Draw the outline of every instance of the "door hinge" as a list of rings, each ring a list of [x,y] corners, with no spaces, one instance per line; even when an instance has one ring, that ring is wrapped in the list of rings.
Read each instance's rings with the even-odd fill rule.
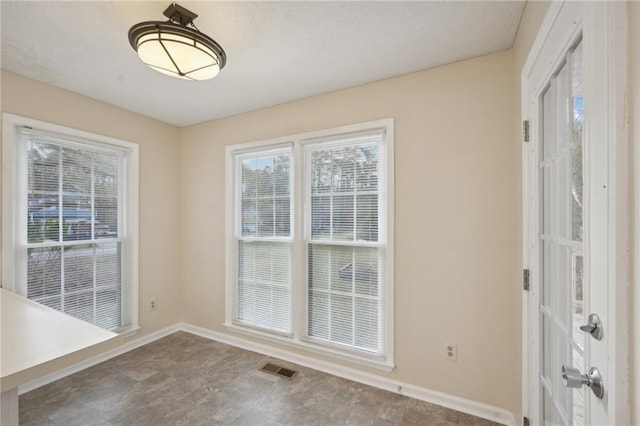
[[[524,426],[528,426],[530,425],[529,420],[527,417],[523,417],[522,425]]]
[[[525,120],[522,122],[523,128],[523,141],[525,142],[529,142],[530,136],[530,127],[529,120]]]
[[[523,269],[523,290],[528,291],[529,291],[529,275],[530,277],[529,269]]]

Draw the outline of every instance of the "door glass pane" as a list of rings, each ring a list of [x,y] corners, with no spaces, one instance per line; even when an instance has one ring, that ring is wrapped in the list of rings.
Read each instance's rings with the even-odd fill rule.
[[[550,210],[550,233],[555,236],[562,238],[567,238],[568,234],[568,219],[567,215],[568,199],[567,188],[568,190],[567,179],[567,161],[566,157],[562,157],[553,161],[550,167],[551,171],[550,175],[551,179],[551,192],[552,204],[545,207]]]
[[[573,52],[572,57],[572,107],[573,111],[572,118],[572,140],[573,146],[570,163],[571,165],[571,184],[572,206],[572,240],[582,241],[583,235],[583,147],[584,101],[583,93],[582,56],[582,44],[580,43]]]
[[[571,85],[570,81],[571,73],[571,67],[565,64],[557,75],[555,79],[557,90],[555,101],[556,105],[555,118],[556,151],[561,151],[566,149],[570,139],[571,133],[571,124],[572,120],[571,115],[572,110],[571,99]]]
[[[542,179],[542,200],[544,201],[542,215],[542,230],[544,234],[556,236],[565,239],[571,238],[569,228],[570,224],[569,213],[579,221],[580,236],[582,232],[582,220],[581,213],[577,212],[578,208],[581,212],[581,184],[580,187],[580,205],[575,205],[575,200],[573,192],[569,195],[568,172],[568,160],[566,156],[546,160],[542,165],[541,173]],[[572,169],[572,179],[577,179],[576,172]],[[572,149],[571,160],[577,151]],[[573,191],[573,180],[571,190]],[[569,212],[570,205],[572,210]]]
[[[552,301],[551,274],[555,267],[551,264],[556,262],[556,258],[552,252],[552,243],[545,241],[541,241],[542,249],[541,263],[542,279],[542,286],[541,284],[542,293],[540,297],[541,304],[546,307],[550,307]]]
[[[547,241],[542,241],[543,253],[543,293],[542,302],[561,325],[567,327],[569,320],[569,315],[566,307],[569,290],[570,269],[569,249],[565,246],[555,243]]]
[[[552,192],[551,168],[548,166],[544,166],[541,170],[541,199],[543,203],[543,208],[541,213],[542,217],[541,225],[542,233],[547,234],[551,234],[551,212],[549,208],[551,202]]]
[[[549,159],[555,152],[555,136],[554,132],[555,124],[555,118],[554,113],[555,109],[556,85],[554,81],[552,81],[544,94],[541,102],[543,109],[542,116],[543,120],[543,132],[542,130],[543,139],[541,147],[541,152],[542,154],[541,159]]]
[[[585,333],[579,329],[579,326],[586,323],[586,316],[584,312],[584,290],[583,286],[584,266],[583,256],[572,253],[572,281],[571,304],[572,330],[574,343],[583,350],[585,345]]]
[[[571,173],[570,190],[571,212],[571,238],[576,241],[583,241],[583,192],[582,161],[583,157],[582,146],[581,144],[572,148],[569,162],[570,162]]]
[[[543,411],[544,415],[545,425],[552,426],[563,426],[564,424],[561,419],[553,403],[553,399],[545,390],[543,401]]]
[[[566,387],[565,382],[561,375],[561,365],[572,366],[570,346],[571,348],[570,340],[565,328],[560,327],[556,327],[556,339],[554,343],[556,345],[557,361],[557,366],[553,369],[554,373],[554,397],[557,411],[563,423],[569,425],[571,405],[571,388]]]
[[[556,360],[554,358],[555,354],[551,351],[545,351],[542,355],[542,375],[549,383],[553,383],[553,380],[557,364]],[[544,346],[549,348],[553,346],[555,340],[551,321],[548,316],[543,314],[541,317],[542,319],[542,342]]]
[[[580,426],[585,424],[585,400],[588,390],[589,389],[585,387],[571,389],[572,418],[573,426]],[[584,358],[584,350],[574,345],[572,348],[572,358],[573,366],[577,368],[582,372],[586,372],[587,368]]]
[[[585,314],[583,304],[585,299],[583,283],[584,270],[582,217],[583,213],[583,186],[582,131],[583,119],[582,84],[582,63],[580,45],[576,51],[568,53],[565,62],[551,80],[547,89],[540,99],[542,118],[540,170],[541,230],[540,234],[541,296],[540,318],[541,366],[540,383],[542,391],[540,399],[542,423],[546,425],[584,424],[585,404],[585,389],[568,389],[561,375],[562,365],[575,367],[585,373],[584,357],[585,335],[578,327],[584,323]]]
[[[570,323],[570,318],[568,306],[568,295],[570,292],[570,278],[571,274],[570,253],[570,249],[563,245],[557,245],[555,252],[555,264],[556,268],[553,275],[552,285],[555,291],[552,297],[553,300],[552,305],[555,318],[566,333]]]

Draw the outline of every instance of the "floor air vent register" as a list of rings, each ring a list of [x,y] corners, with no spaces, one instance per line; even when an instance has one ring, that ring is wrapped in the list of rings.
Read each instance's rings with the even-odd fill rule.
[[[291,380],[298,372],[272,363],[268,363],[263,366],[260,370],[261,371],[278,376]]]

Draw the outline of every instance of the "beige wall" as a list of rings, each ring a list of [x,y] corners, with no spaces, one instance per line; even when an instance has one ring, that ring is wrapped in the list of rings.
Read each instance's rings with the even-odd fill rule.
[[[140,307],[139,320],[142,328],[137,337],[174,324],[181,320],[180,281],[180,265],[176,252],[179,246],[180,233],[177,227],[179,220],[178,196],[179,192],[179,129],[174,127],[101,102],[9,73],[2,70],[1,88],[2,92],[1,107],[3,113],[10,113],[69,127],[138,143],[140,156],[139,245],[139,281]],[[152,313],[146,308],[151,297],[158,298],[158,309]]]
[[[224,333],[224,151],[225,145],[391,117],[395,118],[396,162],[396,253],[395,298],[396,370],[388,374],[362,368],[367,371],[510,410],[519,418],[521,371],[520,244],[521,240],[519,72],[547,7],[546,3],[528,3],[512,50],[181,129],[78,95],[2,71],[2,111],[140,143],[140,286],[142,334],[182,321]],[[455,341],[458,345],[458,362],[444,360],[444,341]],[[150,313],[146,308],[149,298],[158,297],[159,309]]]
[[[395,315],[396,370],[388,375],[402,381],[515,411],[520,403],[519,306],[513,303],[520,291],[514,272],[518,249],[518,216],[515,183],[520,172],[514,161],[518,144],[511,124],[517,120],[514,107],[515,75],[511,52],[507,51],[350,89],[339,91],[182,129],[181,136],[181,191],[183,244],[181,252],[186,266],[183,276],[186,322],[223,333],[225,250],[224,235],[225,145],[391,117],[395,118],[395,210],[396,214]],[[458,362],[444,360],[444,341],[455,341],[458,345]]]

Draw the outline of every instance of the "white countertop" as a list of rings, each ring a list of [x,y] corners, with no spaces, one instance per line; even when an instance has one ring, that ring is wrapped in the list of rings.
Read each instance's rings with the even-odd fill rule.
[[[105,350],[120,344],[123,338],[119,335],[50,308],[3,289],[0,289],[1,309],[1,344],[0,375],[3,390],[18,386],[36,378],[40,375],[52,373],[45,368],[39,368],[50,362],[90,348]]]

